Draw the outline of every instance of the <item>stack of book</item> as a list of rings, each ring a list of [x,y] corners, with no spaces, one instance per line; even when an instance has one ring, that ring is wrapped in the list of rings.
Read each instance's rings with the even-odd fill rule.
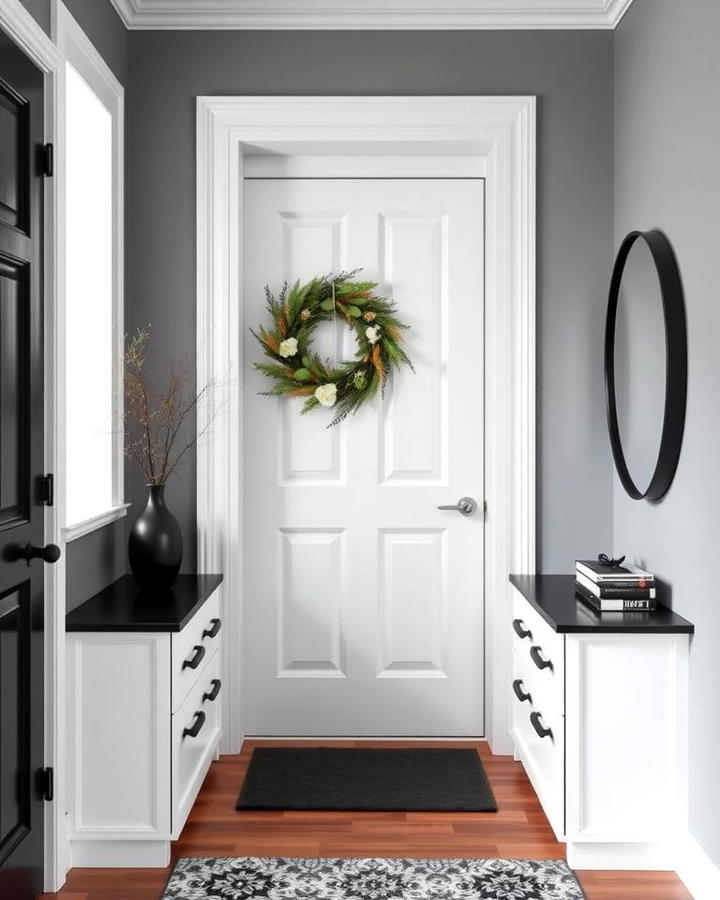
[[[592,560],[576,560],[576,592],[578,597],[597,613],[634,611],[649,612],[657,609],[655,575],[631,565],[608,565]]]

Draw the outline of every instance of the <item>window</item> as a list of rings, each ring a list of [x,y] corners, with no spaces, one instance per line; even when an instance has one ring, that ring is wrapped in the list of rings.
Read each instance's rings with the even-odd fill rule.
[[[64,466],[64,538],[70,540],[125,514],[123,495],[122,360],[122,263],[122,158],[123,90],[70,14],[59,3],[58,40],[66,60],[62,77],[61,132],[59,158],[63,179],[61,211],[62,225],[61,257],[64,263],[59,310],[62,315],[65,429]]]

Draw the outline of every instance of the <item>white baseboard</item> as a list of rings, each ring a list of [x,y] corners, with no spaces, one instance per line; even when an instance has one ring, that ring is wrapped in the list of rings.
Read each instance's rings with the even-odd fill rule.
[[[686,842],[680,849],[678,856],[677,873],[695,900],[716,900],[720,895],[720,870],[713,862],[697,841],[689,834]]]
[[[673,859],[671,848],[664,842],[645,843],[641,842],[614,842],[600,841],[596,842],[576,841],[567,841],[566,846],[566,857],[569,867],[575,870],[673,871]]]
[[[87,841],[71,840],[71,866],[81,868],[164,868],[170,864],[170,841],[143,840],[135,841],[131,840]]]

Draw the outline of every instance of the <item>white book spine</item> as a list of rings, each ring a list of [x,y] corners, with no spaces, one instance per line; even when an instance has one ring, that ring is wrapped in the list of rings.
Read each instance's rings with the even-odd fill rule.
[[[612,582],[599,584],[591,580],[578,570],[576,573],[576,581],[589,591],[599,598],[601,598],[601,587],[613,587]],[[656,595],[656,588],[650,587],[648,595],[650,599],[655,599]],[[619,599],[622,603],[622,598],[614,598],[602,598],[604,602],[610,600],[614,601]],[[630,599],[637,599],[630,595]]]
[[[610,585],[615,581],[641,581],[654,582],[654,576],[650,573],[637,569],[626,573],[611,573],[600,575],[579,561],[576,561],[576,572],[582,574],[591,581],[599,584],[606,583]]]

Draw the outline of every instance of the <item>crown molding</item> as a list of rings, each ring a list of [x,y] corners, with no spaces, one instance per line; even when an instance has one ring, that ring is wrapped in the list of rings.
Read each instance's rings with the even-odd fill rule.
[[[460,0],[427,2],[422,0],[322,0],[176,0],[110,0],[128,29],[163,30],[428,30],[615,29],[633,0],[562,0],[549,5],[536,0]]]

